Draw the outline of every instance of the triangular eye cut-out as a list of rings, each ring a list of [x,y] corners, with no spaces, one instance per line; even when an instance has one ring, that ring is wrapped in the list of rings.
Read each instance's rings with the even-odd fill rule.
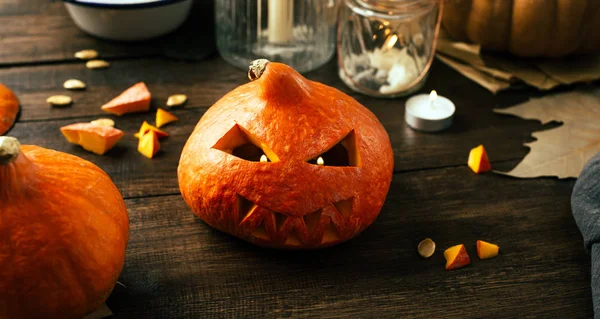
[[[263,143],[238,124],[235,124],[224,136],[220,138],[212,148],[217,149],[237,157],[248,161],[263,162],[278,162],[279,160],[275,153]]]
[[[323,153],[308,160],[308,163],[323,166],[336,166],[340,167],[347,166],[361,167],[361,162],[355,130],[353,130],[345,136],[342,140]]]

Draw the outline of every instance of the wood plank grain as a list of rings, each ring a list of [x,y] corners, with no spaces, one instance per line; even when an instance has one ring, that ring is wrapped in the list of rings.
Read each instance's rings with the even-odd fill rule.
[[[100,71],[90,71],[79,65],[46,66],[8,69],[0,72],[0,81],[9,85],[19,96],[23,110],[19,122],[9,134],[21,138],[26,143],[32,143],[80,155],[97,163],[118,181],[124,165],[134,165],[142,160],[135,151],[135,140],[129,137],[119,144],[122,151],[114,151],[103,157],[98,157],[66,144],[57,130],[62,125],[106,115],[99,107],[129,86],[144,79],[153,94],[153,108],[163,106],[168,96],[175,93],[186,93],[190,99],[184,108],[176,112],[183,120],[172,127],[179,134],[167,141],[164,154],[152,163],[155,167],[152,172],[163,176],[175,171],[181,148],[206,108],[230,90],[247,81],[244,73],[228,65],[218,57],[199,63],[192,63],[154,60],[122,61],[115,63],[111,69]],[[435,88],[455,101],[457,107],[456,122],[447,132],[436,134],[418,132],[409,128],[404,121],[404,99],[386,100],[354,95],[358,100],[369,108],[380,119],[390,136],[396,160],[396,171],[402,171],[465,164],[470,148],[484,143],[493,162],[522,158],[528,151],[522,144],[530,140],[529,134],[543,127],[536,121],[526,121],[493,113],[491,108],[513,104],[526,98],[527,91],[495,97],[442,64],[436,63],[423,93]],[[68,78],[79,78],[90,86],[83,92],[66,92],[74,97],[75,103],[69,108],[51,108],[44,102],[47,96],[66,93],[61,84]],[[306,76],[311,79],[323,82],[350,93],[337,77],[335,73],[336,66],[333,62],[323,68]],[[135,196],[149,192],[153,194],[158,190],[150,185],[137,185],[131,184],[134,179],[150,180],[151,176],[144,177],[135,175],[138,170],[126,170],[128,175],[134,174],[126,184],[120,184],[126,196]],[[119,126],[129,133],[134,133],[143,120],[153,120],[153,113],[137,115],[129,115],[116,119]],[[161,190],[169,193],[177,191],[175,180],[166,180],[165,188]],[[45,119],[63,119],[46,123]],[[119,161],[110,160],[115,156]]]
[[[102,58],[108,59],[156,56],[162,56],[192,60],[200,59],[214,50],[213,19],[212,1],[195,1],[189,19],[177,30],[167,36],[143,42],[118,42],[99,39],[85,33],[77,28],[64,7],[63,1],[33,0],[9,0],[0,2],[0,67],[24,64],[54,63],[63,61],[75,61],[73,54],[77,51],[84,49],[94,49],[99,51]]]
[[[0,48],[0,65],[47,62],[54,61],[74,61],[73,53],[83,49],[97,49],[103,57],[108,58],[149,55],[157,55],[157,50],[147,43],[135,43],[129,44],[104,41],[91,37],[78,29],[68,15],[62,1],[47,1],[30,0],[26,1],[18,1],[19,5],[9,2],[0,4],[0,26]],[[24,7],[20,7],[22,3],[28,4]]]
[[[154,123],[154,113],[131,115],[121,117],[109,116],[116,121],[116,126],[127,134],[116,147],[103,156],[99,156],[86,151],[76,145],[69,144],[60,132],[59,127],[78,122],[91,121],[97,117],[90,117],[50,121],[17,123],[8,135],[17,137],[23,144],[33,144],[77,155],[94,163],[106,171],[113,179],[125,197],[132,197],[178,193],[179,189],[176,174],[180,153],[188,137],[206,109],[173,110],[180,121],[164,128],[171,136],[161,141],[161,152],[152,160],[145,158],[137,152],[137,139],[132,135],[138,131],[143,120]],[[416,133],[404,126],[404,122],[399,123],[391,117],[381,117],[390,134],[395,156],[395,171],[400,172],[414,170],[457,165],[466,167],[466,159],[469,149],[478,143],[489,145],[489,153],[494,163],[523,156],[527,152],[521,145],[525,135],[521,126],[510,126],[504,129],[482,130],[481,136],[476,130],[454,135],[436,135]]]
[[[519,180],[491,174],[476,175],[462,167],[395,175],[387,201],[379,218],[360,236],[346,243],[330,249],[308,252],[285,252],[261,249],[211,229],[194,216],[179,195],[127,200],[131,223],[131,236],[121,280],[128,288],[118,288],[108,302],[118,318],[140,317],[147,318],[258,318],[285,317],[308,318],[359,318],[382,317],[427,318],[592,318],[589,266],[589,257],[583,249],[581,238],[570,213],[569,198],[573,182],[551,179]],[[444,271],[443,249],[458,243],[465,243],[473,263],[464,269]],[[477,259],[474,244],[479,238],[501,245],[501,254],[495,259],[482,261]],[[427,261],[416,254],[416,244],[425,237],[432,237],[437,243],[436,254]]]

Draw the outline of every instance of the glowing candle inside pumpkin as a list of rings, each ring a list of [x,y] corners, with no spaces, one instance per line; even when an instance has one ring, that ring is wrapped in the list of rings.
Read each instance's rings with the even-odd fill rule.
[[[274,43],[286,43],[292,40],[293,18],[293,0],[268,0],[268,34],[269,42]]]

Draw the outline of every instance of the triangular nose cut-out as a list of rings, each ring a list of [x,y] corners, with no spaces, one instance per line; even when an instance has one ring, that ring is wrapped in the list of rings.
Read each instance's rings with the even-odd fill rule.
[[[263,154],[267,157],[270,162],[278,162],[279,160],[275,153],[263,143],[238,124],[235,124],[227,133],[218,140],[212,148],[217,149],[242,159],[249,161],[260,162]]]
[[[357,138],[355,130],[352,130],[340,141],[332,147],[323,153],[307,161],[308,163],[323,166],[333,166],[342,167],[347,166],[360,167],[361,163]]]
[[[333,204],[342,217],[346,220],[349,218],[352,212],[353,208],[353,202],[354,198],[350,198],[345,200],[344,200],[333,203]]]

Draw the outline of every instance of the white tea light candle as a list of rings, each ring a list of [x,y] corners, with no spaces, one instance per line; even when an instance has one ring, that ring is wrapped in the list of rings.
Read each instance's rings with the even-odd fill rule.
[[[425,94],[416,95],[408,99],[406,103],[405,114],[405,121],[411,128],[422,131],[429,132],[436,132],[448,128],[452,123],[452,119],[456,109],[454,103],[448,99],[442,96],[438,96],[434,89],[429,95]]]

